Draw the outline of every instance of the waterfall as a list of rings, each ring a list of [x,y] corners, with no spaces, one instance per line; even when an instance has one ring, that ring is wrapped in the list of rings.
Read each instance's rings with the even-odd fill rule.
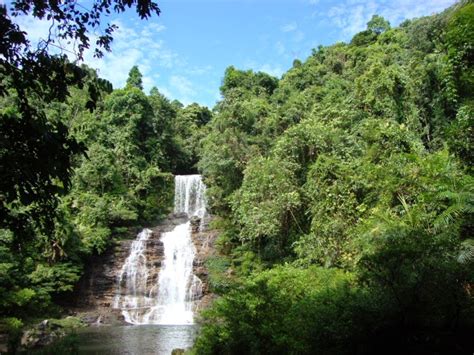
[[[174,227],[171,231],[162,233],[161,240],[164,250],[164,256],[158,276],[153,277],[153,267],[147,258],[147,249],[155,245],[149,241],[153,233],[149,228],[141,231],[131,246],[130,253],[125,262],[118,277],[116,294],[113,307],[121,309],[126,322],[134,324],[163,324],[170,325],[193,324],[193,309],[202,292],[202,284],[200,279],[193,274],[193,263],[196,251],[191,236],[190,218],[197,217],[201,220],[200,228],[202,229],[203,221],[207,216],[205,194],[205,188],[200,175],[177,175],[175,179],[175,190],[174,213],[187,215],[187,221]]]
[[[175,177],[175,188],[174,213],[186,213],[189,217],[196,216],[202,219],[205,217],[206,213],[205,188],[200,175],[179,175]]]
[[[149,271],[148,271],[146,254],[146,243],[152,233],[150,229],[143,229],[138,235],[136,240],[132,242],[130,253],[121,269],[118,280],[118,290],[114,302],[114,308],[121,308],[126,322],[139,324],[145,312],[152,305],[152,300],[147,295],[147,284]]]

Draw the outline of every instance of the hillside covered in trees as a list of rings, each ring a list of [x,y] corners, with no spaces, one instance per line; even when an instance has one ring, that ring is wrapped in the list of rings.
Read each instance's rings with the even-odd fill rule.
[[[196,353],[296,353],[300,354],[409,353],[465,353],[472,346],[474,254],[473,234],[474,182],[472,174],[474,106],[474,3],[458,4],[439,15],[404,22],[396,29],[380,16],[374,16],[365,30],[355,35],[350,42],[315,49],[306,61],[295,60],[292,68],[279,80],[265,74],[227,68],[221,88],[223,99],[216,107],[206,135],[201,143],[199,166],[207,182],[213,211],[223,217],[218,223],[223,231],[219,241],[222,256],[210,261],[215,291],[224,295],[206,314],[202,331],[196,345]]]
[[[57,65],[67,68],[63,83],[70,95],[17,85],[24,73],[2,71],[0,105],[1,123],[0,327],[6,332],[17,334],[25,324],[45,316],[60,315],[62,300],[69,296],[82,275],[86,264],[136,227],[153,224],[172,210],[173,174],[201,173],[208,188],[208,199],[214,219],[211,226],[219,230],[218,255],[207,261],[212,291],[221,297],[202,315],[200,332],[192,352],[199,354],[351,354],[364,353],[455,354],[473,353],[471,336],[474,328],[474,248],[473,229],[474,197],[473,156],[474,134],[474,3],[465,0],[437,15],[404,21],[397,29],[377,14],[350,42],[317,47],[306,61],[294,60],[293,67],[279,79],[267,74],[228,67],[222,80],[221,99],[212,111],[195,103],[184,107],[179,101],[170,101],[155,88],[148,94],[143,92],[142,75],[136,66],[131,69],[125,88],[115,89],[87,66],[77,67],[61,56]]]
[[[132,68],[125,88],[112,91],[110,83],[98,78],[93,70],[83,67],[88,74],[86,88],[70,87],[70,95],[65,102],[41,103],[48,120],[62,122],[84,153],[74,155],[71,164],[72,172],[68,189],[53,180],[51,188],[55,190],[55,199],[44,206],[43,201],[20,199],[6,205],[6,219],[12,226],[1,230],[0,258],[1,262],[0,289],[2,294],[1,313],[5,322],[13,328],[21,328],[21,320],[55,313],[54,304],[67,297],[82,274],[84,266],[92,256],[101,254],[113,244],[113,240],[127,234],[130,228],[155,222],[170,212],[173,204],[173,174],[193,172],[196,158],[193,142],[198,140],[200,129],[210,118],[210,111],[196,104],[185,107],[177,101],[171,102],[154,88],[147,96],[142,90],[141,75],[137,67]],[[35,150],[18,150],[20,136],[12,134],[2,152],[8,167],[7,173],[15,178],[33,163]],[[12,120],[21,120],[15,105],[15,95],[1,98],[3,129]],[[96,83],[100,88],[96,109],[92,112],[85,108],[88,98],[87,87]],[[47,143],[41,152],[45,160],[38,164],[54,164]]]

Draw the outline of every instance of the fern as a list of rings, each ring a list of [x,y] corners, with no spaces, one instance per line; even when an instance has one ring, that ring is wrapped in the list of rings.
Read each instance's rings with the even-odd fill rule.
[[[446,200],[446,199],[450,201],[450,205],[443,212],[438,215],[434,221],[433,226],[435,231],[452,226],[452,224],[462,220],[461,217],[464,215],[474,214],[474,194],[470,191],[453,192],[449,191],[444,191],[438,195],[438,199]]]
[[[461,250],[457,258],[458,262],[465,264],[472,262],[474,262],[474,239],[466,239],[461,245]]]

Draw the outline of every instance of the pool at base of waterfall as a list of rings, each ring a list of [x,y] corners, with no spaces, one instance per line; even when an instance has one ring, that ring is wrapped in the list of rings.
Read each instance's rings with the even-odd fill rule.
[[[152,354],[163,355],[167,355],[171,354],[172,350],[177,348],[184,349],[192,347],[194,341],[197,333],[197,325],[126,325],[124,326],[107,326],[89,327],[78,331],[73,337],[73,347],[81,354],[113,355],[117,354],[144,355]]]
[[[66,348],[44,352],[48,353],[71,353],[70,349],[79,354],[129,354],[146,355],[150,354],[169,355],[173,349],[184,349],[192,347],[197,334],[197,326],[193,324],[193,313],[202,294],[202,282],[193,272],[194,260],[196,252],[192,237],[189,218],[194,216],[200,219],[202,229],[204,218],[209,215],[206,210],[205,187],[199,175],[177,176],[175,178],[175,213],[186,213],[188,220],[184,223],[178,224],[170,231],[162,232],[160,238],[163,250],[163,259],[160,263],[159,276],[155,273],[157,265],[149,261],[150,248],[156,248],[156,243],[148,243],[154,232],[150,229],[143,229],[131,245],[129,254],[117,277],[117,287],[113,307],[122,311],[125,321],[135,325],[89,327],[79,330],[63,342]]]

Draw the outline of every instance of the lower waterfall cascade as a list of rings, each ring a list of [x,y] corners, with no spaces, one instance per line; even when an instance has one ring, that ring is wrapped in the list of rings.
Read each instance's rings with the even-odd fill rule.
[[[164,256],[158,276],[152,272],[150,264],[147,260],[147,248],[156,246],[149,241],[154,232],[149,229],[143,229],[132,243],[129,255],[123,265],[117,278],[117,289],[113,304],[113,308],[121,309],[125,322],[133,324],[147,324],[178,325],[193,324],[194,310],[197,301],[202,295],[202,282],[193,272],[193,263],[196,252],[191,236],[191,218],[196,217],[200,218],[200,227],[202,231],[204,221],[207,216],[205,194],[206,188],[201,179],[201,175],[176,175],[175,180],[175,190],[174,211],[175,215],[183,214],[187,217],[185,222],[177,225],[171,231],[162,233],[160,240],[163,246]]]

